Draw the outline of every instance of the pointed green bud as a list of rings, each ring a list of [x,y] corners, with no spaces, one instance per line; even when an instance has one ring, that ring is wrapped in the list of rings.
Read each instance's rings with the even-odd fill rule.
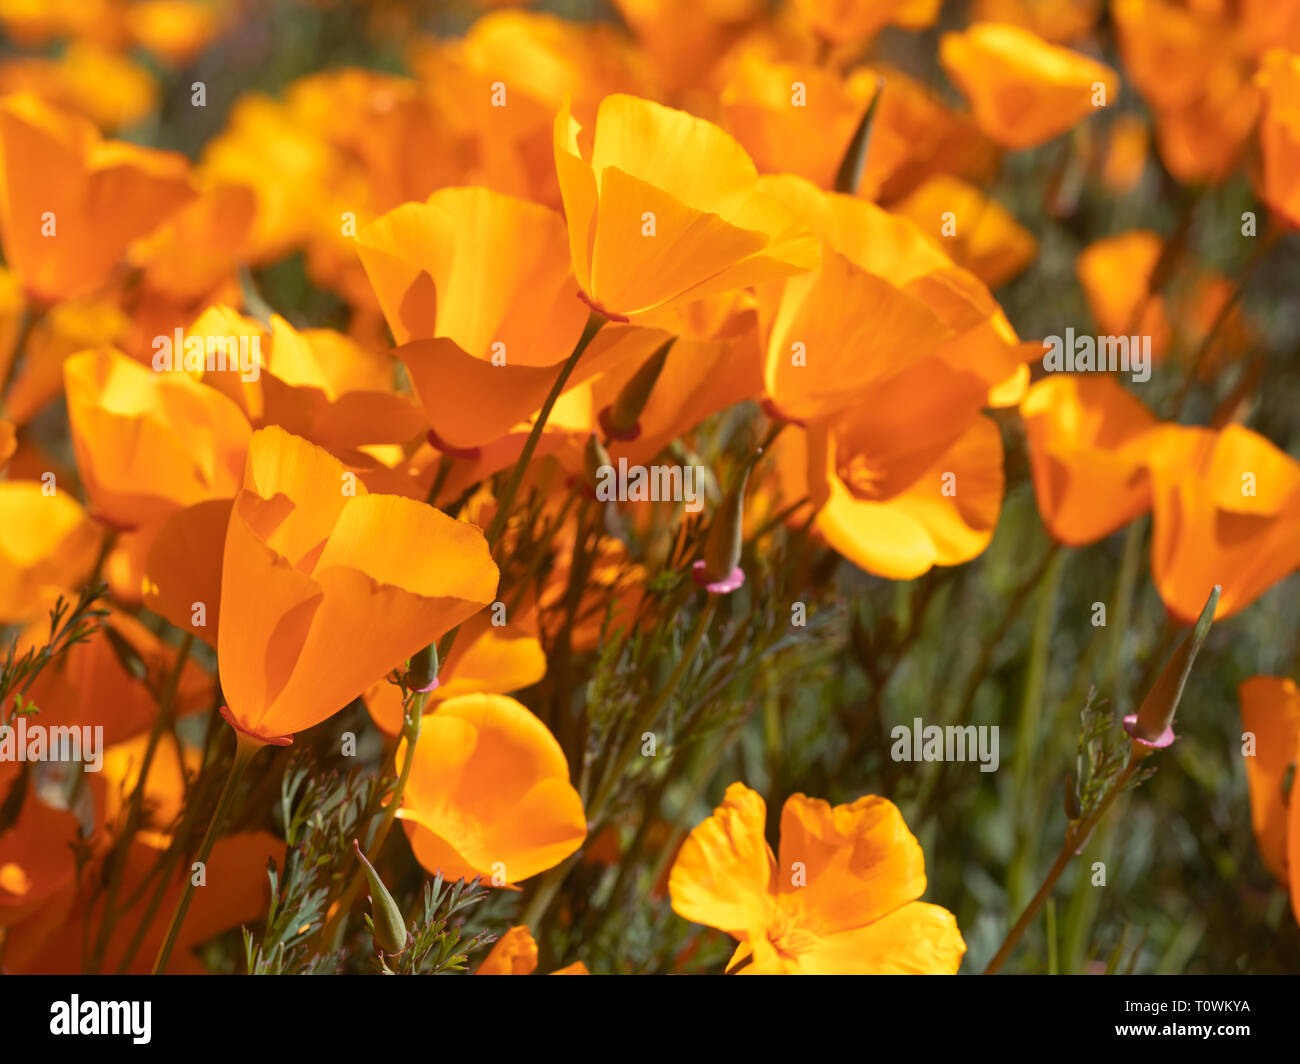
[[[375,944],[383,953],[400,954],[407,946],[409,938],[405,923],[400,910],[375,870],[360,849],[359,841],[354,838],[354,850],[366,873],[372,906],[372,930]]]
[[[847,148],[836,175],[833,187],[834,191],[850,195],[855,194],[861,182],[865,167],[873,119],[885,85],[885,79],[879,78],[873,96]]]
[[[1215,585],[1192,630],[1174,651],[1136,713],[1123,719],[1125,730],[1141,746],[1152,749],[1166,747],[1174,741],[1172,725],[1187,679],[1197,654],[1209,632],[1221,593],[1221,585]]]
[[[611,406],[604,409],[599,415],[601,426],[610,440],[634,440],[640,433],[639,419],[647,404],[665,364],[670,350],[676,339],[675,335],[661,345],[624,385]]]
[[[421,693],[426,693],[438,687],[438,673],[440,666],[436,643],[431,643],[418,653],[411,659],[406,679],[406,686],[411,690]]]
[[[743,544],[743,515],[745,490],[749,473],[763,452],[759,448],[747,459],[718,509],[706,540],[703,558],[693,564],[693,578],[698,585],[713,593],[730,593],[744,584],[744,574],[739,565]]]

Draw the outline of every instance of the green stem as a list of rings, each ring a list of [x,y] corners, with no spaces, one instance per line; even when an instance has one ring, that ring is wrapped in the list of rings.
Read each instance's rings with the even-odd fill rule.
[[[573,351],[564,364],[536,419],[506,487],[498,501],[497,509],[486,536],[490,551],[494,552],[507,521],[522,480],[554,406],[583,354],[607,319],[593,312]]]
[[[1067,829],[1062,847],[1041,886],[1008,934],[1001,946],[985,970],[986,975],[997,974],[1037,913],[1049,896],[1076,852],[1086,846],[1092,832],[1139,767],[1144,755],[1137,753],[1135,746],[1124,769],[1111,785],[1105,795],[1091,814]]]
[[[230,808],[238,785],[248,765],[263,744],[241,733],[237,733],[237,746],[232,766],[196,858],[197,863],[206,865]],[[158,976],[164,973],[194,894],[195,886],[194,878],[190,875],[172,916],[151,973]]]

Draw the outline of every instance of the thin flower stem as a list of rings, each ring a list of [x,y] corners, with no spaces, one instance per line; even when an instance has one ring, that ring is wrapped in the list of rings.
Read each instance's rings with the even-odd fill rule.
[[[504,530],[516,495],[554,406],[582,356],[599,330],[607,320],[603,316],[593,313],[575,347],[562,368],[536,419],[506,487],[498,501],[497,509],[486,536],[490,552],[495,552],[499,540]]]
[[[236,750],[232,766],[196,858],[197,863],[206,864],[231,806],[236,789],[249,763],[263,744],[238,732]],[[194,894],[195,885],[192,875],[187,881],[172,916],[151,973],[158,976],[164,973]]]
[[[401,738],[406,739],[406,756],[396,784],[377,830],[367,849],[376,861],[401,806],[403,795],[413,767],[415,750],[420,734],[427,694],[421,693],[415,696],[403,725]],[[336,948],[335,940],[342,931],[346,918],[359,892],[364,871],[359,862],[354,862],[351,874],[339,899],[333,916],[328,919],[319,936],[321,942]]]
[[[1093,831],[1118,796],[1123,791],[1143,760],[1135,745],[1124,769],[1113,782],[1093,812],[1067,829],[1062,847],[1041,886],[1008,934],[1001,946],[984,971],[986,975],[997,974],[1039,910],[1050,895],[1060,877],[1076,853],[1085,847]]]

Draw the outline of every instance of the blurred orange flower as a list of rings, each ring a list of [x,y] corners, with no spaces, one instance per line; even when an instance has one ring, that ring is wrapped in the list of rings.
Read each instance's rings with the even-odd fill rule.
[[[132,240],[145,235],[193,196],[185,157],[114,141],[102,141],[91,122],[55,109],[28,92],[0,99],[0,218],[6,262],[15,270],[30,298],[42,304],[87,294],[107,283]]]
[[[1294,679],[1261,675],[1248,678],[1238,688],[1242,727],[1254,739],[1251,755],[1244,758],[1249,789],[1252,825],[1264,862],[1280,884],[1290,886],[1293,911],[1300,921],[1300,877],[1293,870],[1300,868],[1300,814],[1296,813],[1296,784],[1288,781],[1300,759],[1300,693]]]
[[[946,71],[971,102],[976,120],[987,135],[1008,149],[1034,148],[1069,130],[1095,110],[1115,103],[1119,89],[1119,77],[1111,68],[1080,53],[1049,44],[1030,30],[1012,24],[977,23],[964,32],[944,34],[940,44],[940,59]]]
[[[500,937],[474,973],[478,975],[529,975],[535,972],[538,962],[537,944],[527,926],[517,925],[510,928]],[[555,975],[585,975],[590,974],[583,963],[579,961],[551,973]]]

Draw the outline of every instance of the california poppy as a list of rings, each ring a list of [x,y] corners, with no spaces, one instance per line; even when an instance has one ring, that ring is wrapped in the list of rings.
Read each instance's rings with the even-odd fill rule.
[[[1300,921],[1300,876],[1294,872],[1300,865],[1300,816],[1296,812],[1296,789],[1292,778],[1300,759],[1300,692],[1291,678],[1259,675],[1244,681],[1238,688],[1242,727],[1253,744],[1250,756],[1244,758],[1249,789],[1252,826],[1265,864],[1280,883],[1290,886],[1293,910]]]
[[[794,793],[782,810],[779,860],[765,841],[766,806],[761,796],[740,783],[733,783],[712,816],[692,830],[674,862],[669,885],[674,911],[687,919],[723,930],[740,941],[727,969],[749,974],[955,974],[967,949],[950,911],[916,900],[925,892],[924,854],[896,807],[886,799],[868,795],[841,807]]]
[[[399,812],[417,859],[425,869],[451,879],[482,876],[496,886],[511,886],[559,863],[579,848],[586,835],[586,821],[580,797],[570,782],[568,764],[558,743],[541,721],[514,699],[501,695],[473,694],[448,699],[424,719],[421,737],[414,750],[414,762]],[[399,747],[398,762],[406,756],[406,742]]]
[[[339,461],[320,448],[273,426],[256,431],[250,443],[243,487],[235,499],[224,548],[218,657],[228,719],[240,730],[264,741],[276,741],[326,719],[407,658],[492,601],[499,576],[480,530],[407,498],[370,494],[348,475]]]

